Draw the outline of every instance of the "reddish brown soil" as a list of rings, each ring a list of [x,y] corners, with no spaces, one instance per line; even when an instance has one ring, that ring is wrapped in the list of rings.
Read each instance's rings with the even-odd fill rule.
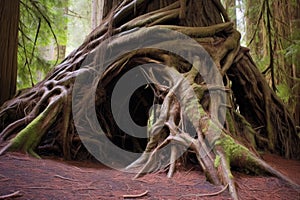
[[[202,172],[196,169],[185,171],[176,172],[172,179],[168,179],[165,173],[147,175],[137,180],[132,180],[133,174],[129,174],[113,170],[100,165],[80,162],[66,162],[48,159],[39,160],[15,153],[9,153],[0,157],[0,196],[19,191],[22,196],[15,198],[19,199],[78,199],[82,200],[87,199],[123,199],[123,195],[128,194],[140,194],[148,190],[147,195],[139,199],[197,199],[197,196],[184,196],[190,194],[196,194],[213,193],[223,189],[207,182]],[[234,173],[240,197],[241,200],[254,199],[272,200],[287,199],[300,199],[300,191],[292,188],[282,181],[272,177],[257,177],[246,175],[239,173]],[[265,158],[269,163],[299,184],[300,184],[300,162],[296,161],[286,160],[274,155],[266,155]],[[216,196],[198,197],[198,199],[231,199],[227,190]]]

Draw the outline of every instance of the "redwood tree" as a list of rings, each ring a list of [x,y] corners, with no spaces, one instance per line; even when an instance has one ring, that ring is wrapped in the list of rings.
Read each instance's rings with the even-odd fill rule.
[[[0,49],[1,47],[0,56],[0,83],[1,87],[0,98],[0,106],[7,100],[11,98],[15,95],[16,90],[17,68],[17,61],[18,33],[19,11],[19,0],[2,0],[0,3],[0,22],[1,26],[0,35]]]
[[[43,81],[4,104],[1,110],[0,115],[3,145],[2,153],[8,150],[19,150],[38,157],[45,154],[55,154],[68,159],[81,159],[99,155],[102,161],[106,159],[115,162],[127,158],[106,150],[115,145],[124,150],[139,153],[140,157],[127,164],[126,170],[138,172],[136,177],[168,166],[168,176],[172,177],[177,163],[185,161],[179,158],[195,157],[205,173],[208,180],[215,184],[222,184],[228,188],[233,199],[239,199],[231,172],[231,166],[259,174],[272,174],[297,187],[291,180],[275,170],[261,159],[256,150],[263,150],[294,158],[299,156],[299,140],[293,119],[284,105],[271,89],[249,55],[249,49],[239,46],[240,34],[233,26],[219,0],[203,0],[199,1],[177,0],[147,1],[143,0],[105,1],[104,15],[106,19],[89,36],[84,43],[51,72]],[[120,128],[124,116],[122,102],[128,98],[121,89],[114,93],[127,73],[134,73],[127,76],[136,79],[124,83],[129,86],[140,81],[144,83],[131,94],[128,107],[130,116],[136,124],[148,126],[143,134],[146,138],[140,137]],[[195,43],[188,47],[178,41],[187,41],[191,37]],[[117,114],[121,114],[121,121],[115,114],[115,106],[120,108]],[[147,48],[136,48],[142,44],[152,44]],[[201,45],[205,50],[199,50],[196,45]],[[112,103],[116,94],[118,102]],[[223,84],[215,84],[218,79]],[[167,46],[173,50],[167,51]],[[125,50],[132,47],[132,51]],[[154,47],[166,47],[159,49]]]

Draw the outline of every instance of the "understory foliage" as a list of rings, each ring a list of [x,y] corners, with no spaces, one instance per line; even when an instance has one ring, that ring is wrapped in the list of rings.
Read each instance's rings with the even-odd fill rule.
[[[72,53],[50,72],[47,77],[32,88],[24,91],[3,105],[0,112],[0,134],[3,146],[0,155],[8,150],[22,151],[37,157],[47,154],[54,154],[69,159],[87,159],[92,157],[83,144],[87,144],[103,157],[112,158],[111,152],[106,152],[107,138],[115,145],[129,151],[142,153],[141,156],[127,166],[127,170],[137,170],[136,177],[161,169],[161,163],[168,162],[168,177],[172,177],[178,162],[182,162],[190,156],[195,157],[209,181],[217,185],[222,185],[228,189],[233,199],[239,198],[231,171],[232,167],[258,174],[272,174],[286,181],[294,187],[298,187],[291,180],[272,168],[260,158],[258,151],[267,151],[291,158],[299,158],[299,146],[300,142],[292,116],[282,102],[270,87],[250,56],[249,49],[240,46],[240,34],[234,27],[219,0],[205,0],[199,1],[177,0],[151,1],[141,0],[133,1],[127,0],[114,7],[99,27],[94,30],[80,47]],[[146,138],[134,137],[120,128],[115,120],[111,103],[114,88],[123,75],[141,64],[147,68],[131,77],[143,77],[151,83],[135,91],[129,111],[134,121],[141,125],[147,125]],[[207,59],[197,56],[196,48],[189,48],[188,61],[170,52],[153,48],[144,48],[124,53],[122,47],[144,40],[155,33],[155,29],[168,29],[188,36],[203,47],[212,59],[217,69],[217,73],[213,70]],[[171,34],[161,33],[157,40],[145,41],[160,45],[173,46],[175,42]],[[107,52],[118,52],[118,57],[112,61],[101,54],[93,59],[89,59],[104,42]],[[101,133],[92,118],[91,109],[96,112],[97,120],[103,129]],[[224,87],[212,84],[208,81],[218,79],[218,73]],[[89,84],[74,88],[75,80],[80,82],[85,81]],[[155,64],[159,66],[167,66],[168,71],[160,67],[153,69],[148,64]],[[183,159],[177,159],[183,147],[189,150],[180,157]],[[95,72],[102,73],[98,80],[94,81]],[[154,111],[150,109],[155,104],[159,104],[160,108]],[[171,147],[165,152],[159,151],[167,145]],[[185,53],[186,49],[182,45],[177,48]],[[88,129],[85,125],[75,127],[75,124],[88,124]],[[74,91],[79,98],[72,98]],[[126,96],[119,99],[121,104]],[[204,73],[198,74],[199,69]],[[79,136],[78,132],[85,133]]]
[[[20,5],[19,39],[18,58],[18,81],[17,86],[19,89],[31,87],[45,76],[53,66],[57,64],[59,60],[59,46],[65,46],[67,41],[67,36],[66,31],[67,27],[67,18],[66,13],[68,5],[68,1],[61,0],[47,1],[21,0]],[[58,51],[57,55],[50,55],[54,53]],[[55,51],[51,49],[52,48],[56,49]]]
[[[299,30],[300,26],[299,21],[299,5],[298,1],[292,0],[276,1],[278,0],[265,0],[258,2],[251,0],[245,0],[246,34],[247,45],[252,49],[251,53],[259,68],[266,78],[269,84],[272,88],[288,107],[291,113],[294,113],[294,117],[298,126],[300,124],[299,111],[300,107],[299,102],[299,84],[300,66],[298,61],[300,45],[299,40]]]

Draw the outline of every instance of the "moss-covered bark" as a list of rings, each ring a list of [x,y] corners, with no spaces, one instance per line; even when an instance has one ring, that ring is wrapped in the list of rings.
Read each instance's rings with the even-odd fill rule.
[[[53,124],[56,120],[59,113],[63,106],[63,101],[66,96],[64,93],[59,96],[50,97],[49,104],[45,109],[14,137],[13,137],[0,153],[0,155],[7,150],[12,150],[14,151],[19,150],[23,152],[27,153],[35,157],[40,158],[40,156],[34,152],[36,148],[37,148],[41,141],[42,137],[46,134],[48,130]]]

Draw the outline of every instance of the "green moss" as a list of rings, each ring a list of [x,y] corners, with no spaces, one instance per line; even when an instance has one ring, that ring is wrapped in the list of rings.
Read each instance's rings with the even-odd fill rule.
[[[235,178],[234,177],[231,171],[231,169],[228,174],[228,177],[231,179]]]
[[[214,161],[214,164],[215,168],[218,168],[220,164],[221,157],[218,155],[217,155]]]
[[[35,148],[37,144],[40,140],[42,136],[42,134],[39,134],[40,130],[40,122],[43,117],[41,113],[37,118],[36,118],[20,132],[11,140],[11,149],[16,150],[16,149],[20,149],[29,153],[32,154],[31,149],[31,148]]]
[[[244,137],[249,141],[254,148],[256,148],[255,133],[256,135],[255,130],[253,130],[252,126],[242,115],[237,112],[233,112],[234,116],[235,121],[236,121],[240,124],[239,131],[240,132],[242,132]]]
[[[201,131],[205,134],[207,139],[210,143],[210,144],[214,144],[214,142],[219,140],[220,135],[222,131],[211,119],[208,119],[206,123],[206,125],[201,127],[202,128]]]
[[[226,114],[226,120],[227,118],[229,132],[234,135],[236,135],[236,130],[234,124],[234,122],[229,111],[227,111]]]
[[[198,122],[201,116],[205,114],[203,109],[200,105],[198,101],[198,99],[194,98],[192,100],[187,102],[183,102],[184,104],[184,109],[186,110],[184,110],[188,117],[192,122]]]
[[[199,85],[195,83],[192,85],[192,86],[196,95],[198,99],[202,99],[204,95],[205,89],[204,90],[203,86]]]
[[[227,161],[228,165],[234,163],[239,165],[237,166],[243,166],[243,170],[249,170],[254,173],[257,174],[261,174],[264,172],[263,171],[258,165],[256,157],[251,151],[244,146],[238,143],[236,143],[234,139],[228,135],[222,135],[224,136],[217,141],[216,141],[215,145],[222,147],[228,160]]]
[[[150,114],[147,125],[148,130],[150,130],[152,127],[153,126],[155,117],[154,116],[154,109],[152,109],[150,113]]]
[[[234,139],[231,137],[227,135],[224,135],[224,136],[216,141],[215,145],[219,145],[220,146],[224,149],[225,153],[229,160],[229,164],[231,160],[236,160],[244,156],[249,154],[249,150],[247,148],[240,144],[236,143]]]
[[[61,103],[62,98],[57,100],[57,102],[51,104],[31,122],[12,139],[11,138],[9,149],[12,150],[20,150],[29,154],[33,156],[33,157],[40,158],[34,151],[34,150],[38,145],[39,144],[41,139],[51,125],[52,125],[56,118],[57,114],[58,114],[62,104]]]

